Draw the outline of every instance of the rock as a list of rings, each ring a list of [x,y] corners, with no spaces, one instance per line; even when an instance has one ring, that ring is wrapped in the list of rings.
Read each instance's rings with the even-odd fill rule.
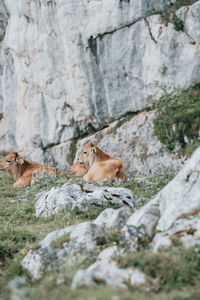
[[[44,159],[46,163],[51,164],[57,165],[63,167],[70,166],[72,163],[71,159],[72,155],[70,148],[71,142],[71,141],[67,142],[58,144],[60,145],[53,146],[45,150],[44,155]]]
[[[53,232],[47,235],[47,236],[40,244],[42,248],[46,248],[51,247],[52,242],[56,241],[59,237],[60,238],[68,233],[69,235],[69,240],[66,246],[66,247],[70,248],[74,250],[78,250],[83,249],[88,251],[93,250],[95,249],[97,245],[99,245],[103,244],[107,242],[107,237],[104,230],[99,226],[88,222],[83,222],[85,223],[80,223],[76,225],[66,227],[66,228],[59,230]]]
[[[170,182],[159,192],[154,201],[158,201],[159,204],[160,216],[156,229],[160,231],[164,231],[169,229],[173,225],[176,220],[185,216],[195,215],[200,209],[200,146],[193,154],[191,158],[185,165],[173,180]]]
[[[143,227],[144,226],[138,226],[140,227],[130,225],[126,225],[122,228],[121,233],[119,239],[119,243],[125,248],[127,252],[135,252],[141,249],[143,246],[148,244],[150,240],[149,237],[145,231]]]
[[[111,155],[119,158],[125,163],[126,167],[130,168],[135,169],[140,172],[151,173],[155,173],[159,166],[178,168],[181,164],[181,160],[174,160],[174,153],[169,151],[165,148],[163,146],[155,134],[153,121],[156,115],[155,111],[145,112],[140,113],[132,118],[121,126],[116,129],[116,132],[106,135],[100,142],[98,146]]]
[[[14,279],[11,280],[8,285],[11,293],[9,294],[9,298],[5,297],[2,298],[2,300],[4,299],[4,300],[8,299],[15,300],[30,300],[30,294],[28,289],[26,286],[26,279],[25,277],[15,276]]]
[[[79,200],[80,205],[82,205],[82,200],[84,204],[84,199],[85,195],[87,195],[86,199],[95,199],[96,197],[97,204],[98,206],[98,201],[105,201],[106,204],[110,203],[114,205],[121,206],[126,205],[132,208],[137,206],[135,197],[134,196],[131,190],[124,188],[101,187],[98,187],[92,184],[86,184],[82,187],[85,192],[83,195],[82,199]]]
[[[72,287],[74,289],[84,286],[89,286],[87,287],[95,286],[99,283],[105,283],[113,288],[122,289],[127,289],[127,285],[144,285],[147,279],[144,273],[136,269],[126,268],[128,269],[118,269],[116,262],[112,261],[112,257],[118,254],[119,252],[116,247],[111,247],[102,251],[99,255],[97,261],[93,264],[86,270],[79,270],[76,274],[73,280]]]
[[[104,198],[102,189],[100,188],[96,188],[93,192],[89,193],[83,193],[81,198],[73,205],[72,209],[77,210],[78,210],[82,211],[87,210],[91,207],[95,205],[96,206],[105,206],[109,203],[106,198]]]
[[[17,276],[9,282],[9,287],[13,289],[18,288],[19,288],[25,285],[26,281],[26,278],[24,277]]]
[[[8,299],[6,296],[1,299],[4,300],[9,300],[7,299],[16,300],[28,300],[30,299],[29,294],[28,288],[24,286],[26,285],[26,279],[25,277],[15,276],[14,279],[11,280],[8,285],[11,291],[11,292]]]
[[[196,216],[191,216],[186,219],[187,218],[178,219],[169,230],[165,231],[161,233],[157,233],[154,238],[152,243],[153,249],[157,253],[158,249],[168,247],[173,245],[178,246],[182,245],[187,248],[191,247],[198,246],[200,245],[200,216],[198,215],[194,215]]]
[[[99,187],[96,186],[92,184],[85,184],[83,188],[85,191],[80,199],[73,205],[72,209],[85,210],[89,209],[90,207],[94,205],[99,206],[105,206],[111,204],[115,205],[120,207],[126,205],[132,208],[137,206],[135,198],[131,190],[124,188]]]
[[[96,138],[97,134],[82,139],[77,142],[77,152],[74,161],[78,161],[77,160],[85,146],[91,141],[95,143],[104,151],[112,156],[120,158],[126,167],[146,174],[151,173],[155,173],[162,167],[164,172],[169,168],[178,169],[182,164],[184,159],[174,159],[175,153],[166,149],[161,143],[155,134],[153,121],[156,115],[156,111],[146,111],[137,114],[128,120],[122,125],[118,127],[116,123],[114,127],[106,128],[101,131],[102,137],[100,140]]]
[[[43,253],[38,251],[33,251],[31,249],[22,261],[22,267],[27,270],[32,275],[34,279],[40,279],[43,273],[44,269],[44,260],[41,254]]]
[[[166,26],[162,21],[160,14],[165,12],[172,2],[156,0],[146,1],[142,0],[139,6],[135,1],[117,1],[111,0],[74,2],[73,0],[40,1],[40,5],[35,1],[20,0],[20,5],[12,0],[3,0],[0,5],[4,25],[1,23],[0,60],[0,150],[15,150],[31,154],[35,158],[63,165],[69,165],[75,154],[72,149],[71,142],[87,133],[91,134],[107,126],[110,122],[119,119],[129,113],[144,110],[150,106],[153,99],[158,100],[163,94],[170,93],[178,89],[184,89],[199,81],[199,26],[199,1],[188,7],[181,7],[176,14],[183,20],[185,31],[176,31],[174,24],[170,23]],[[159,154],[159,144],[155,151],[150,147],[146,150],[149,156],[148,163],[152,167],[154,154],[161,162],[163,157],[167,160],[168,155]],[[134,159],[130,156],[126,155],[127,163],[141,167],[146,167],[141,162],[145,157],[146,151],[144,147],[143,155],[138,159]],[[142,148],[144,141],[137,149]]]
[[[85,184],[83,187],[84,191],[83,193],[79,185],[73,184],[71,185],[65,184],[60,188],[53,188],[48,192],[44,193],[38,200],[35,207],[35,216],[41,216],[46,217],[56,213],[62,208],[69,208],[73,210],[78,210],[82,211],[90,209],[93,206],[106,206],[112,204],[120,207],[125,205],[131,207],[131,208],[136,207],[136,201],[133,194],[129,189],[121,188],[99,187],[92,184]]]
[[[131,210],[130,209],[126,207],[121,207],[123,208],[116,209],[108,208],[103,211],[94,221],[93,223],[103,227],[107,230],[112,229],[118,229],[122,228],[125,224],[128,218],[131,214]]]
[[[40,216],[46,217],[51,215],[57,213],[61,207],[64,208],[72,208],[73,204],[81,197],[82,193],[82,191],[79,185],[73,184],[71,185],[65,184],[60,188],[53,188],[48,192],[44,193],[39,199],[36,204],[35,209],[36,210],[35,214],[37,217]]]
[[[127,221],[125,227],[123,228],[123,232],[125,233],[129,231],[129,226],[136,227],[143,227],[144,232],[150,237],[152,237],[160,216],[159,205],[159,203],[157,199],[156,200],[152,200],[149,202],[144,206],[132,214]]]
[[[184,166],[172,181],[169,182],[156,196],[156,197],[144,206],[135,212],[130,216],[121,232],[125,235],[126,239],[131,241],[131,236],[133,235],[133,241],[137,240],[137,235],[135,232],[137,228],[142,229],[151,239],[154,235],[152,245],[155,252],[160,248],[164,247],[168,247],[172,245],[183,245],[186,247],[192,246],[200,244],[200,219],[199,215],[200,211],[200,146],[193,154],[189,161]],[[160,233],[155,234],[156,230]]]
[[[175,160],[174,157],[175,153],[166,149],[161,143],[155,134],[153,120],[156,115],[155,111],[146,111],[140,113],[128,120],[122,125],[117,128],[117,124],[113,127],[104,129],[101,131],[102,135],[101,139],[96,138],[96,134],[85,138],[77,142],[77,152],[74,161],[78,161],[77,160],[84,147],[91,141],[95,143],[104,151],[112,156],[120,158],[126,167],[145,173],[156,173],[159,167],[165,167],[162,169],[171,168],[176,169],[182,165],[182,160],[180,159]]]
[[[69,265],[71,266],[76,259],[80,256],[92,255],[94,253],[97,246],[106,244],[108,241],[107,235],[103,229],[97,225],[87,222],[75,225],[66,227],[66,228],[52,232],[53,233],[48,234],[44,240],[40,242],[41,249],[34,251],[29,251],[23,260],[22,263],[23,268],[29,272],[33,278],[38,279],[42,276],[45,269],[49,270],[57,267],[61,264]],[[60,241],[59,243],[52,246],[52,244],[58,242],[56,241]]]

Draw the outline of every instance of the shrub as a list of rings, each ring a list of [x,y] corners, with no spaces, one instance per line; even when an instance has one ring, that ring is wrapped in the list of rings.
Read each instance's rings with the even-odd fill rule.
[[[156,134],[159,138],[162,143],[166,145],[169,150],[173,150],[177,146],[182,149],[186,149],[188,145],[198,143],[200,126],[200,85],[196,85],[196,86],[188,90],[178,94],[174,96],[164,96],[161,100],[157,106],[157,116],[154,120],[154,129]]]

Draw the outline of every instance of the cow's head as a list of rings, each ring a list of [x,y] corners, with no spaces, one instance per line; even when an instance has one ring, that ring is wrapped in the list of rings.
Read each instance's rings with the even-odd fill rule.
[[[80,164],[84,164],[91,167],[91,166],[94,162],[95,161],[95,157],[97,150],[97,148],[91,141],[84,149],[81,154],[78,160]]]
[[[17,152],[12,152],[6,156],[4,160],[0,163],[0,170],[5,171],[12,172],[10,171],[17,167],[17,165],[22,165],[24,163],[25,159],[23,156],[19,156]]]

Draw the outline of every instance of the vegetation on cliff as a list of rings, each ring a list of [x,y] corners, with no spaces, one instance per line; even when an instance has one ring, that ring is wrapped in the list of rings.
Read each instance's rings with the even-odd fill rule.
[[[154,127],[156,135],[157,135],[162,143],[166,145],[169,150],[179,149],[179,155],[184,155],[189,158],[193,152],[200,144],[200,83],[189,89],[181,92],[179,92],[175,95],[167,95],[161,98],[160,102],[156,106],[157,112],[157,116],[154,121]]]

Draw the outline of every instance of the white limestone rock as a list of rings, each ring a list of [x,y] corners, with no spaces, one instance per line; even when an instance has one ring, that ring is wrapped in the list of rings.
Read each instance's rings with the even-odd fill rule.
[[[137,210],[130,216],[125,225],[122,231],[125,235],[129,233],[129,227],[141,227],[143,228],[145,233],[150,237],[152,237],[154,233],[154,231],[157,225],[158,221],[160,217],[159,204],[157,198],[156,200],[152,200],[150,201],[144,206],[138,210]]]
[[[200,244],[200,235],[199,231],[200,221],[199,215],[200,209],[200,146],[193,154],[189,160],[171,182],[170,182],[157,194],[155,198],[131,215],[126,224],[122,230],[122,233],[125,234],[126,239],[131,241],[131,237],[134,236],[133,241],[135,241],[134,228],[144,229],[144,234],[147,234],[150,238],[154,237],[155,231],[158,231],[153,240],[152,245],[155,252],[160,248],[178,244],[183,245],[186,247],[198,245]],[[130,226],[132,227],[130,231]]]
[[[91,141],[93,142],[103,150],[112,156],[120,158],[125,166],[134,170],[145,173],[155,173],[159,168],[163,167],[163,169],[170,168],[176,169],[182,166],[182,159],[174,159],[175,153],[168,151],[161,143],[155,134],[153,121],[156,115],[156,111],[146,111],[140,113],[133,117],[115,130],[111,126],[110,132],[106,129],[104,129],[98,133],[78,141],[77,146],[78,151],[77,152],[74,161],[76,161],[84,147]]]
[[[33,278],[37,279],[41,278],[45,270],[50,270],[60,266],[64,264],[67,266],[71,266],[76,259],[81,256],[92,255],[98,245],[103,245],[108,243],[108,238],[103,228],[97,225],[88,222],[84,222],[76,225],[70,226],[60,230],[57,230],[47,235],[45,239],[40,242],[40,249],[35,251],[30,250],[23,260],[22,263],[23,268],[29,272]],[[52,243],[65,236],[67,236],[66,240],[63,244],[59,246],[63,248],[52,248]]]
[[[159,205],[160,217],[156,229],[160,231],[165,231],[169,229],[174,224],[177,219],[185,215],[183,214],[189,215],[195,211],[200,210],[200,146],[193,154],[189,161],[188,161],[174,179],[170,182],[159,192],[154,201],[158,201]]]
[[[104,206],[108,205],[113,204],[119,207],[126,206],[133,208],[137,206],[136,200],[132,192],[128,189],[122,188],[100,187],[90,184],[86,184],[83,186],[84,192],[82,192],[81,187],[75,184],[70,185],[65,183],[62,187],[54,188],[47,192],[43,194],[38,200],[35,207],[35,214],[37,217],[41,216],[46,217],[59,212],[59,209],[64,208],[68,208],[74,210],[78,210],[82,211],[90,209],[93,206]]]
[[[199,11],[200,1],[186,8],[182,7],[176,13],[184,21],[184,32],[176,31],[173,24],[163,25],[160,15],[154,13],[164,11],[171,1],[152,0],[148,1],[142,0],[139,5],[137,1],[120,1],[116,0],[88,1],[61,0],[47,1],[19,0],[21,1],[5,0],[0,3],[0,8],[3,12],[4,28],[0,26],[3,31],[3,39],[0,44],[0,150],[15,150],[29,154],[35,152],[33,157],[39,159],[63,165],[69,165],[73,156],[70,146],[72,140],[86,133],[92,134],[114,120],[121,118],[129,112],[136,112],[148,108],[152,99],[159,99],[165,92],[170,93],[178,89],[184,89],[193,84],[199,82],[199,58],[200,54],[199,31],[200,24]],[[148,154],[163,159],[158,153],[159,144],[154,154],[153,148],[148,148]],[[127,155],[127,163],[133,163],[133,159]],[[149,159],[149,164],[153,165],[153,160]],[[165,66],[166,73],[161,72]],[[136,164],[141,166],[141,162]]]
[[[94,205],[101,206],[111,204],[113,204],[120,207],[126,205],[132,208],[137,206],[135,197],[134,196],[131,190],[124,188],[101,187],[98,187],[92,184],[85,184],[83,188],[85,192],[83,194],[81,198],[73,205],[72,209],[85,210],[89,209],[90,207]]]
[[[94,221],[93,223],[98,225],[101,226],[107,230],[112,229],[118,229],[122,228],[125,224],[128,218],[130,217],[131,213],[132,213],[130,208],[124,207],[120,207],[122,208],[116,209],[108,208],[103,211]]]
[[[40,279],[43,273],[44,269],[44,260],[42,254],[42,250],[41,252],[37,251],[34,251],[30,250],[23,260],[21,264],[24,269],[28,270],[28,272],[32,275],[34,279]]]
[[[109,286],[116,289],[127,289],[127,284],[132,285],[138,286],[143,285],[147,282],[147,278],[144,273],[136,269],[126,268],[128,269],[122,269],[118,268],[116,263],[112,259],[113,256],[119,254],[117,247],[113,246],[115,247],[110,247],[102,251],[99,255],[97,261],[93,264],[86,270],[79,270],[76,274],[73,280],[72,284],[72,288],[75,289],[79,287],[86,286],[90,287],[95,286],[100,282],[104,283]]]
[[[35,207],[35,214],[38,218],[40,216],[47,217],[58,212],[60,208],[72,208],[73,204],[82,196],[82,191],[79,185],[73,184],[71,185],[65,184],[60,188],[53,188],[48,192],[44,193],[38,200]]]
[[[157,253],[158,249],[168,247],[174,245],[182,245],[187,248],[191,247],[198,246],[200,245],[200,218],[199,214],[196,214],[196,215],[185,218],[178,219],[169,230],[159,233],[156,234],[152,242],[153,250]]]

